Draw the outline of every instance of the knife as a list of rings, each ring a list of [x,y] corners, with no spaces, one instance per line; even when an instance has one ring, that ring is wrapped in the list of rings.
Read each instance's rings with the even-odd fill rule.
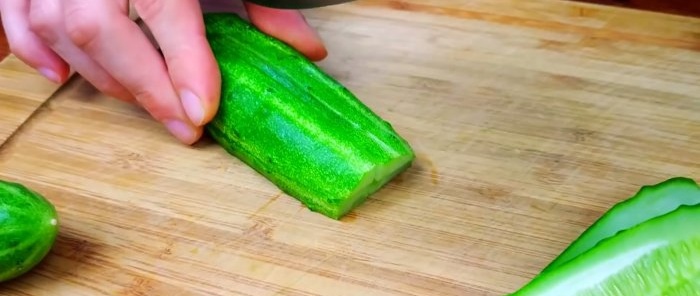
[[[316,8],[326,6],[339,4],[352,1],[354,0],[245,0],[262,6],[266,6],[271,8],[284,9],[303,9]]]

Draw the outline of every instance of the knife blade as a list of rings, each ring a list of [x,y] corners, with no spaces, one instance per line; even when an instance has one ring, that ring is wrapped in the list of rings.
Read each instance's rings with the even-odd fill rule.
[[[246,0],[256,4],[273,8],[282,9],[303,9],[316,8],[326,6],[339,4],[354,1],[352,0]]]

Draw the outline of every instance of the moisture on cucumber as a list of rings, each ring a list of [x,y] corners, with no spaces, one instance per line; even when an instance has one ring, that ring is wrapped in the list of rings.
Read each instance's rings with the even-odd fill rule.
[[[585,231],[541,272],[546,272],[555,268],[578,256],[594,246],[602,240],[613,236],[617,233],[650,219],[670,212],[683,205],[691,205],[700,204],[700,187],[691,179],[683,177],[676,177],[657,184],[644,186],[632,197],[614,206],[603,215]]]
[[[596,245],[578,256],[540,275],[512,295],[517,296],[535,295],[540,296],[592,295],[601,296],[643,295],[647,296],[660,295],[700,295],[700,205],[683,205],[673,211],[642,222],[601,241]]]
[[[22,275],[34,268],[48,253],[53,246],[58,232],[58,221],[56,209],[46,198],[18,183],[0,180],[0,282],[13,279]]]
[[[281,41],[263,33],[237,15],[230,13],[206,13],[204,17],[207,37],[221,71],[222,85],[219,111],[206,128],[209,135],[229,153],[237,157],[269,180],[286,193],[298,199],[311,210],[337,220],[358,206],[392,179],[411,165],[415,157],[414,152],[405,139],[398,135],[391,124],[381,118],[357,98],[346,88],[294,49]]]

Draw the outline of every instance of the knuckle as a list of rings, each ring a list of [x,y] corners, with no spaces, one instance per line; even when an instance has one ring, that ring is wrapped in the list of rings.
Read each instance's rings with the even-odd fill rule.
[[[161,14],[163,10],[164,6],[164,1],[158,0],[138,0],[134,2],[134,7],[139,16],[145,20],[151,19]]]
[[[110,79],[100,79],[102,80],[95,81],[92,83],[94,87],[105,94],[109,96],[114,96],[119,93],[119,91],[121,88],[116,82]]]
[[[132,102],[135,100],[128,91],[124,87],[114,80],[108,79],[98,80],[92,79],[89,84],[96,90],[110,97],[127,102]]]
[[[171,117],[172,117],[172,112],[170,112],[170,107],[163,100],[159,100],[153,93],[147,90],[137,90],[132,92],[134,95],[134,97],[139,103],[154,119],[158,121],[162,121]]]
[[[28,25],[30,30],[36,34],[40,35],[46,31],[51,31],[55,26],[53,22],[51,22],[51,18],[42,16],[37,16],[37,14],[31,14],[28,20]]]
[[[87,80],[92,87],[96,90],[106,93],[108,93],[113,86],[113,83],[108,79],[107,79],[98,72],[97,74],[86,70],[80,70],[76,72],[81,75],[85,79]]]
[[[31,67],[36,68],[42,66],[41,61],[39,60],[42,55],[41,45],[34,42],[30,36],[24,35],[19,36],[12,36],[7,38],[7,50],[10,52],[20,60]]]
[[[22,42],[22,40],[8,40],[8,50],[20,60],[26,63],[31,65],[34,57],[31,47],[25,42]]]
[[[65,16],[65,31],[68,38],[79,48],[84,48],[93,42],[97,38],[101,28],[99,19],[95,17],[95,14],[88,13],[85,9],[77,9],[68,10]]]
[[[120,85],[114,84],[115,85],[104,86],[104,90],[102,92],[109,96],[125,102],[133,102],[134,98]]]
[[[51,44],[55,44],[58,38],[57,30],[60,28],[59,23],[60,16],[51,14],[45,11],[34,11],[29,15],[28,22],[28,26],[29,30],[45,42]]]

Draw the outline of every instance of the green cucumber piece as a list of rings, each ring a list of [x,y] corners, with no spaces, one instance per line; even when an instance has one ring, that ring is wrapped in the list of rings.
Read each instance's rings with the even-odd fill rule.
[[[683,205],[691,205],[700,204],[700,188],[692,179],[681,177],[675,177],[654,185],[643,186],[634,196],[612,207],[581,235],[541,272],[546,272],[558,267],[588,250],[604,239],[611,237],[620,232],[652,218],[663,215],[672,211]]]
[[[338,220],[358,206],[398,174],[411,166],[415,156],[407,141],[398,135],[391,125],[367,107],[346,88],[294,49],[281,41],[263,33],[234,13],[206,13],[204,17],[207,37],[221,71],[222,85],[220,107],[215,117],[206,127],[208,134],[225,149],[264,176],[284,192],[299,200],[311,210]]]
[[[684,205],[671,212],[648,220],[603,240],[592,248],[552,270],[542,274],[511,295],[518,296],[536,295],[541,296],[595,295],[600,296],[642,295],[646,296],[663,295],[700,295],[700,205]]]
[[[54,244],[58,231],[58,220],[56,211],[53,205],[41,195],[17,183],[0,180],[0,283],[20,276],[32,269],[46,256]]]

